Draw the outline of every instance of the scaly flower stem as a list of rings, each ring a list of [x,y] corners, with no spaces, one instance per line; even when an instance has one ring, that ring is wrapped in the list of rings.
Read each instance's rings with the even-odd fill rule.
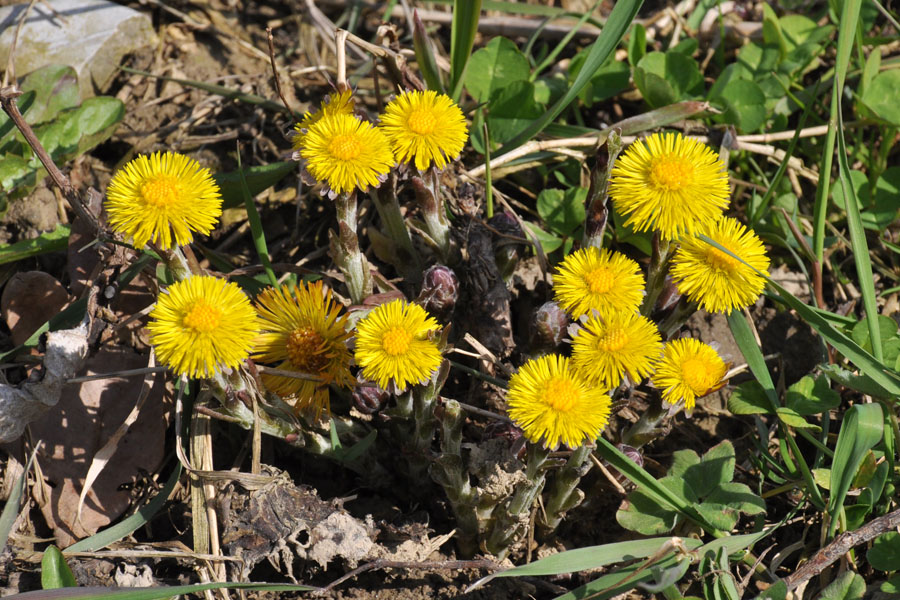
[[[426,231],[436,245],[442,262],[447,263],[450,252],[450,224],[446,215],[446,210],[441,193],[440,184],[440,171],[431,166],[420,178],[413,178],[413,182],[419,204],[421,209]]]
[[[421,279],[421,263],[413,245],[409,232],[404,220],[396,194],[396,185],[394,181],[395,175],[391,173],[388,181],[383,184],[371,194],[374,203],[389,236],[396,245],[397,258],[400,263],[395,265],[400,272],[406,275],[417,275]]]
[[[168,250],[154,249],[162,259],[166,266],[172,273],[175,281],[182,281],[187,279],[194,274],[201,274],[194,271],[180,248],[178,247]]]
[[[373,286],[369,265],[367,260],[361,252],[357,235],[357,204],[355,192],[337,194],[336,205],[339,231],[336,239],[332,238],[331,250],[333,259],[345,276],[347,285],[352,302],[356,304],[361,304],[365,298],[372,294]]]
[[[610,172],[618,155],[623,147],[620,130],[613,128],[606,140],[606,152],[598,152],[595,165],[591,172],[590,184],[586,201],[586,215],[582,247],[603,248],[603,238],[609,215],[608,202],[608,188]]]
[[[671,313],[659,324],[659,330],[664,340],[671,338],[698,309],[697,304],[689,301],[686,297],[682,296]]]
[[[668,414],[668,409],[663,406],[662,401],[658,401],[654,404],[652,401],[650,407],[641,415],[639,419],[622,437],[622,443],[637,449],[655,439],[658,435],[657,427],[660,423]]]
[[[507,555],[511,546],[527,529],[527,516],[523,521],[522,514],[530,509],[545,483],[545,474],[542,468],[549,454],[549,450],[541,445],[529,443],[527,448],[526,467],[526,480],[518,486],[509,503],[504,506],[498,506],[497,513],[490,536],[486,542],[486,550],[496,555],[498,560],[502,561]]]
[[[584,498],[584,493],[577,487],[582,478],[592,467],[590,456],[592,448],[585,444],[574,450],[568,461],[556,474],[545,508],[547,517],[546,528],[550,531],[554,531],[562,520],[566,512],[579,505]]]
[[[654,234],[653,243],[653,252],[648,271],[646,294],[644,301],[641,307],[641,314],[649,318],[653,312],[657,300],[665,285],[667,267],[670,251],[670,243],[667,239],[662,239],[658,232]]]

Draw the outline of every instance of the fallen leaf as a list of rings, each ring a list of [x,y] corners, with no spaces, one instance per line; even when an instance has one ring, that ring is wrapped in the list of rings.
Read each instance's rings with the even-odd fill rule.
[[[62,284],[49,274],[39,271],[30,271],[14,274],[5,287],[0,302],[0,313],[10,329],[13,342],[17,346],[23,343],[45,322],[60,312],[69,301],[69,296]]]

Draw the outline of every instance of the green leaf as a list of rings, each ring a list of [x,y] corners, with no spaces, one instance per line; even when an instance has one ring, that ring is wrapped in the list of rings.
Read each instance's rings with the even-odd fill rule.
[[[33,92],[37,95],[34,102],[24,119],[31,125],[37,125],[52,119],[59,113],[64,110],[77,107],[81,101],[77,73],[73,67],[62,65],[48,65],[31,72],[23,78],[20,87],[23,92]]]
[[[635,17],[642,4],[642,0],[618,0],[613,7],[600,34],[591,46],[584,67],[565,95],[551,107],[541,117],[530,124],[504,145],[499,154],[506,153],[533,138],[555,119],[577,97],[581,90],[590,80],[594,72],[603,65],[615,49]]]
[[[451,54],[450,58],[451,66],[449,88],[451,92],[451,98],[455,101],[459,101],[462,91],[462,86],[466,78],[472,52],[471,52],[477,32],[482,4],[481,0],[455,0],[454,5],[451,29]]]
[[[728,407],[729,411],[736,415],[767,414],[772,414],[771,403],[767,396],[764,388],[755,380],[751,380],[740,384],[734,389],[728,400]]]
[[[50,545],[44,552],[41,562],[41,585],[44,590],[68,587],[76,587],[77,583],[71,570],[68,566],[60,550],[54,545]]]
[[[514,82],[498,91],[492,98],[489,104],[488,122],[490,127],[490,135],[494,143],[503,143],[512,138],[521,127],[537,118],[544,113],[545,108],[535,101],[535,87],[533,83],[524,80]]]
[[[607,600],[611,598],[620,596],[645,581],[655,579],[657,573],[664,572],[674,568],[678,570],[672,576],[677,580],[682,578],[690,566],[691,561],[683,556],[675,555],[669,555],[654,563],[652,567],[647,568],[640,562],[617,569],[613,572],[599,577],[582,586],[555,598],[554,600],[580,600],[589,598],[591,600]]]
[[[753,493],[751,489],[746,484],[735,482],[726,482],[718,485],[706,498],[706,502],[715,503],[726,505],[744,514],[750,515],[763,514],[766,512],[765,501],[759,496]]]
[[[736,462],[734,448],[730,440],[725,440],[711,448],[702,456],[700,464],[696,466],[696,476],[685,472],[685,478],[691,480],[691,486],[699,496],[705,497],[717,486],[732,481]]]
[[[875,404],[857,404],[850,408],[844,415],[839,434],[834,456],[832,470],[831,492],[829,496],[827,509],[831,519],[828,535],[831,539],[839,522],[838,512],[841,507],[859,468],[868,451],[881,440],[883,429],[883,421],[881,405]]]
[[[877,117],[894,126],[900,126],[900,104],[896,103],[896,98],[900,97],[900,70],[892,69],[883,71],[874,77],[867,87],[861,100]]]
[[[831,470],[824,468],[816,468],[812,470],[813,477],[817,485],[826,490],[831,490]]]
[[[743,312],[734,310],[725,315],[734,338],[752,373],[763,389],[769,401],[770,410],[774,412],[778,405],[778,399],[773,381],[767,367],[761,350],[751,330]],[[700,236],[709,243],[729,254],[733,254],[704,236]]]
[[[557,189],[546,189],[541,191],[537,199],[537,210],[544,222],[555,232],[561,235],[571,235],[585,221],[585,201],[588,189],[580,188],[570,188],[564,191]]]
[[[879,536],[874,541],[866,556],[869,563],[873,568],[882,571],[896,571],[900,570],[900,534],[895,531],[890,531]]]
[[[254,197],[278,182],[297,168],[297,163],[293,161],[286,161],[263,165],[254,166],[243,169],[244,176],[251,196]],[[223,209],[239,207],[245,203],[241,181],[241,169],[231,172],[214,174],[213,178],[220,187],[223,200]]]
[[[724,110],[722,115],[717,116],[716,121],[733,124],[740,130],[744,132],[752,132],[758,130],[765,122],[767,113],[765,95],[757,83],[744,79],[736,79],[726,86],[715,96],[711,96],[710,100],[721,105]]]
[[[818,600],[860,600],[864,595],[866,586],[865,581],[861,576],[851,571],[845,571],[836,578],[833,582],[823,589]]]
[[[551,253],[561,247],[563,243],[562,239],[552,234],[545,231],[538,226],[531,222],[523,221],[523,224],[529,232],[535,236],[540,243],[542,249],[545,254]]]
[[[756,597],[755,600],[786,600],[788,590],[785,581],[780,579],[772,585],[761,594]]]
[[[495,37],[484,47],[472,54],[466,73],[465,82],[466,87],[476,102],[488,102],[494,94],[515,82],[528,80],[530,73],[529,63],[527,59],[513,42],[503,37]]]
[[[629,87],[631,71],[626,63],[613,60],[609,60],[596,70],[589,81],[585,84],[578,97],[588,106],[604,101],[620,93]],[[568,75],[569,81],[574,81],[580,73],[587,57],[587,53],[583,51],[572,59]]]
[[[895,576],[882,583],[880,587],[880,591],[887,594],[895,594],[900,595],[900,575],[895,575]]]
[[[440,71],[437,66],[433,48],[425,30],[425,28],[416,11],[413,15],[413,43],[417,63],[427,85],[428,89],[436,91],[440,93],[445,93],[444,87],[441,80]]]
[[[677,52],[650,52],[641,59],[634,71],[634,78],[635,84],[641,92],[648,105],[654,108],[672,104],[687,98],[698,85],[702,85],[702,76],[696,61],[692,58]]]
[[[635,23],[632,28],[629,38],[627,47],[628,59],[629,64],[633,67],[645,56],[647,48],[646,37],[646,29],[641,23]]]
[[[739,519],[738,513],[734,508],[718,503],[708,501],[704,501],[696,506],[698,512],[702,515],[713,525],[718,529],[722,531],[729,532],[734,528]]]
[[[819,414],[838,407],[841,401],[839,394],[830,388],[827,378],[820,376],[814,379],[809,376],[805,376],[791,386],[786,393],[786,406],[800,415],[808,415]]]
[[[617,511],[616,518],[619,524],[627,529],[646,535],[656,535],[666,533],[672,530],[679,521],[679,513],[662,504],[658,500],[638,489],[629,494],[627,508]],[[690,494],[685,481],[671,476],[659,480],[658,484],[686,502],[694,503],[697,499],[685,497]]]
[[[892,318],[882,315],[876,315],[878,332],[881,343],[882,354],[885,355],[885,361],[890,365],[896,358],[896,352],[892,358],[886,357],[886,351],[890,350],[891,346],[890,341],[900,339],[900,335],[898,335],[898,325]],[[867,317],[853,327],[850,333],[852,339],[864,349],[873,353],[873,346],[870,338],[871,330]]]

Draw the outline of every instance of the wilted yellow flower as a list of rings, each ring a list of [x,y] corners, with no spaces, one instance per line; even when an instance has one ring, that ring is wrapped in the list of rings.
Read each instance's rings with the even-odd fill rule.
[[[248,356],[259,329],[256,314],[248,298],[237,284],[209,276],[194,276],[173,284],[160,294],[156,305],[150,314],[150,340],[160,361],[170,367],[176,374],[194,377],[210,377],[222,367],[235,368]]]
[[[769,265],[764,246],[755,233],[733,218],[724,217],[717,222],[700,229],[702,233],[743,260],[746,265],[697,237],[685,237],[674,257],[670,271],[680,292],[709,312],[728,312],[749,306],[758,299],[765,285],[765,278],[753,269],[766,273]]]
[[[683,338],[668,342],[665,347],[663,358],[657,366],[652,379],[655,386],[661,390],[663,400],[674,405],[684,399],[686,410],[690,411],[695,405],[695,400],[719,389],[725,385],[724,377],[728,366],[711,346],[692,338]]]
[[[353,115],[354,107],[354,100],[350,90],[346,90],[342,92],[335,92],[327,96],[320,108],[314,113],[306,112],[301,122],[295,125],[295,134],[292,145],[294,150],[298,150],[302,148],[304,144],[303,140],[310,127],[325,116],[338,114]]]
[[[358,322],[355,349],[355,359],[366,379],[377,382],[382,389],[388,389],[392,381],[398,391],[402,391],[411,383],[423,383],[440,367],[442,357],[436,342],[428,335],[441,328],[438,322],[417,304],[408,304],[401,300],[394,300],[377,307]]]
[[[322,281],[312,283],[302,283],[292,290],[286,286],[279,289],[268,288],[257,296],[257,311],[260,317],[262,332],[256,339],[253,358],[261,362],[277,362],[279,369],[309,374],[321,378],[320,382],[262,374],[262,379],[267,388],[281,396],[296,396],[296,409],[312,409],[317,420],[323,411],[330,412],[329,384],[350,388],[355,381],[349,370],[351,356],[347,343],[352,334],[346,331],[347,315],[341,315],[341,306],[333,301],[331,289],[323,290]]]
[[[617,159],[611,172],[609,194],[618,213],[627,217],[625,223],[638,231],[657,230],[663,239],[674,239],[685,233],[693,233],[700,225],[712,222],[719,218],[728,203],[730,192],[727,172],[717,153],[704,144],[676,133],[657,133],[634,143]]]
[[[570,364],[568,358],[553,354],[528,361],[510,379],[507,397],[508,415],[523,431],[526,438],[533,443],[541,443],[548,448],[557,448],[561,443],[571,448],[575,448],[596,439],[608,421],[611,403],[609,396],[596,386],[588,383]]]
[[[394,157],[388,141],[384,134],[369,123],[361,120],[350,114],[338,114],[324,116],[310,126],[303,139],[300,155],[306,162],[306,168],[317,181],[326,182],[335,193],[349,192],[355,189],[365,190],[369,186],[376,187],[394,164]]]
[[[433,162],[439,168],[443,168],[449,160],[455,159],[460,154],[467,139],[467,129],[465,119],[458,105],[449,97],[432,90],[426,91],[408,91],[401,94],[388,104],[381,118],[381,128],[389,139],[399,162],[414,162],[417,169],[424,170]]]
[[[603,389],[611,389],[618,386],[626,373],[635,384],[652,373],[653,366],[660,356],[662,348],[662,341],[656,326],[652,321],[634,312],[618,312],[603,318],[595,316],[586,321],[576,335],[572,343],[573,348],[572,361],[575,368],[591,383]]]
[[[588,246],[567,256],[558,267],[553,286],[556,301],[575,318],[588,314],[595,310],[602,316],[618,312],[632,312],[637,310],[643,299],[645,282],[639,266],[636,262],[619,253]]]
[[[189,157],[170,152],[156,152],[149,156],[142,155],[129,162],[113,176],[107,188],[106,206],[109,224],[113,230],[133,239],[134,245],[139,249],[151,241],[165,251],[192,241],[192,231],[208,235],[214,228],[221,214],[222,199],[219,188],[208,170]]]

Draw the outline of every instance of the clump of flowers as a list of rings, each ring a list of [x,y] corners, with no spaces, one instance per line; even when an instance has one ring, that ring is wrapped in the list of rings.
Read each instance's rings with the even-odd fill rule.
[[[686,411],[691,411],[695,405],[696,399],[718,390],[725,385],[724,377],[727,370],[727,364],[711,346],[693,338],[683,338],[667,342],[664,351],[664,355],[657,367],[652,379],[655,386],[661,390],[663,400],[674,406],[683,400]]]
[[[526,439],[552,449],[562,444],[570,448],[575,448],[594,441],[608,422],[611,400],[600,388],[587,382],[566,357],[554,354],[528,361],[510,379],[507,397],[509,417],[522,429]]]
[[[619,253],[592,247],[588,247],[577,251],[567,256],[559,266],[554,279],[554,290],[556,301],[575,318],[597,311],[601,316],[619,312],[636,311],[643,298],[645,281],[636,262]]]
[[[355,381],[349,369],[351,356],[347,343],[352,334],[346,330],[348,316],[342,313],[342,307],[332,299],[332,292],[323,288],[322,281],[313,283],[302,283],[290,290],[287,286],[278,289],[270,288],[262,292],[256,300],[262,331],[256,340],[253,358],[260,362],[278,363],[277,368],[311,375],[320,379],[316,381],[262,374],[262,380],[268,389],[282,396],[296,398],[295,407],[299,410],[311,409],[317,420],[324,412],[330,413],[329,385],[350,388]]]
[[[617,160],[611,172],[609,194],[617,211],[627,218],[624,224],[632,226],[638,231],[657,230],[663,239],[676,239],[683,234],[696,232],[698,226],[716,221],[728,203],[730,191],[727,172],[717,154],[705,144],[677,133],[658,133],[632,144]]]
[[[377,383],[381,388],[403,391],[409,384],[423,383],[439,368],[442,358],[440,350],[432,334],[441,328],[439,323],[418,305],[395,300],[377,307],[357,323],[355,354],[356,363],[362,368],[362,376]]]
[[[192,242],[192,231],[208,235],[217,223],[222,211],[222,200],[220,190],[209,171],[187,156],[167,151],[139,156],[115,173],[107,188],[106,208],[110,227],[132,240],[138,249],[151,242],[161,249],[167,250]]]
[[[176,374],[194,377],[210,377],[223,368],[235,368],[248,357],[259,329],[256,313],[247,297],[237,284],[209,276],[194,276],[173,284],[160,294],[156,305],[150,314],[150,340],[160,361],[170,367]]]
[[[697,237],[689,237],[682,240],[680,247],[673,259],[671,273],[680,292],[709,312],[725,312],[746,307],[754,303],[763,291],[766,279],[760,273],[767,273],[769,261],[762,243],[755,233],[733,218],[725,217],[700,229],[702,233],[741,259],[737,259]]]
[[[626,373],[633,382],[638,382],[650,375],[662,349],[662,341],[656,326],[652,321],[634,312],[619,312],[604,318],[595,316],[588,319],[578,331],[572,343],[573,349],[572,359],[575,366],[591,383],[603,389],[610,389],[618,386]]]
[[[447,95],[429,91],[405,91],[392,100],[385,108],[380,127],[389,140],[398,160],[402,162],[413,162],[418,170],[426,170],[432,163],[439,169],[444,168],[450,160],[457,158],[462,150],[468,137],[465,119],[459,106]]]

